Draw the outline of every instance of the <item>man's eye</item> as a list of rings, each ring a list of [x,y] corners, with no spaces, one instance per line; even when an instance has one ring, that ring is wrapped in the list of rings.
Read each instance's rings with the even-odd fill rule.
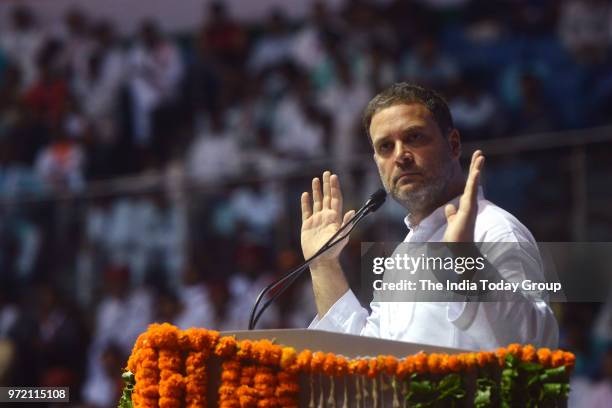
[[[392,144],[390,143],[381,143],[383,144],[379,145],[379,151],[384,152],[388,151],[392,148]]]
[[[424,136],[420,133],[414,133],[409,136],[409,139],[412,141],[418,141],[422,139],[423,137]]]

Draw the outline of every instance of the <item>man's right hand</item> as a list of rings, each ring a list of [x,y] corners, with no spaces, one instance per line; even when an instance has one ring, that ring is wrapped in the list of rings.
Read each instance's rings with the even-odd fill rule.
[[[301,197],[302,224],[301,233],[301,242],[304,258],[308,259],[312,256],[355,214],[354,210],[349,211],[342,216],[343,199],[339,180],[337,175],[333,175],[327,170],[323,174],[323,185],[321,190],[321,180],[315,177],[312,181],[312,195],[305,191]],[[311,265],[311,269],[330,261],[337,261],[342,250],[348,242],[348,237],[315,260]]]

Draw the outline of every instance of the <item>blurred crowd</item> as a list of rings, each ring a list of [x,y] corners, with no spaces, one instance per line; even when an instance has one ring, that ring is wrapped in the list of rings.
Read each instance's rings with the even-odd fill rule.
[[[0,31],[0,385],[71,385],[71,400],[88,406],[111,407],[118,400],[120,373],[137,335],[152,321],[167,321],[184,328],[195,326],[227,330],[246,329],[249,310],[259,290],[279,274],[300,263],[298,196],[327,164],[341,175],[349,204],[356,204],[377,186],[377,175],[363,163],[370,149],[360,123],[361,111],[376,92],[395,81],[412,81],[438,90],[446,97],[464,141],[502,140],[515,136],[612,125],[612,5],[604,0],[532,0],[510,1],[462,0],[378,1],[352,0],[332,12],[324,1],[314,1],[310,15],[301,21],[290,20],[281,9],[271,10],[266,20],[247,24],[235,20],[222,1],[205,3],[202,22],[195,32],[165,33],[157,20],[140,21],[132,37],[119,37],[112,21],[100,20],[74,7],[49,27],[38,24],[36,10],[17,5]],[[558,305],[563,346],[578,353],[574,398],[581,402],[612,399],[612,305]],[[516,153],[489,167],[488,196],[526,221],[540,240],[561,241],[569,237],[557,219],[537,230],[542,218],[531,202],[562,209],[567,192],[551,191],[542,180],[556,176],[556,159],[544,155],[538,168]],[[258,328],[305,327],[316,313],[308,278],[300,280],[263,318]],[[403,240],[402,211],[391,208],[361,233],[369,239]],[[356,237],[346,250],[349,267],[358,271],[360,248]]]

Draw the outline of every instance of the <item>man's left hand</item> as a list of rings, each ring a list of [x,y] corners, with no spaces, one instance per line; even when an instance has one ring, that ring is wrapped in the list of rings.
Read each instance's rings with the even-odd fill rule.
[[[473,242],[476,218],[478,211],[478,205],[477,201],[480,173],[484,164],[485,158],[480,150],[477,150],[473,153],[470,165],[469,172],[464,191],[459,202],[459,208],[452,204],[445,205],[445,214],[447,221],[447,227],[443,239],[444,242]]]

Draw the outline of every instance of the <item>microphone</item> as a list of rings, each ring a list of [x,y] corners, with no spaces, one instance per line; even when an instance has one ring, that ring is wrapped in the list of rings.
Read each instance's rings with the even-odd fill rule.
[[[364,205],[363,209],[364,208],[369,206],[368,212],[373,213],[385,203],[387,193],[385,189],[381,188],[371,195]]]
[[[259,294],[251,311],[248,330],[253,330],[265,310],[294,283],[304,270],[318,257],[336,245],[347,237],[361,220],[369,214],[374,212],[380,208],[386,199],[387,192],[381,188],[371,195],[363,206],[355,213],[353,217],[334,234],[316,253],[293,270],[285,274],[264,288]],[[261,309],[257,312],[258,307],[266,293],[284,283],[285,281],[289,281],[264,304]],[[351,228],[342,236],[337,238],[341,233],[349,227]]]

